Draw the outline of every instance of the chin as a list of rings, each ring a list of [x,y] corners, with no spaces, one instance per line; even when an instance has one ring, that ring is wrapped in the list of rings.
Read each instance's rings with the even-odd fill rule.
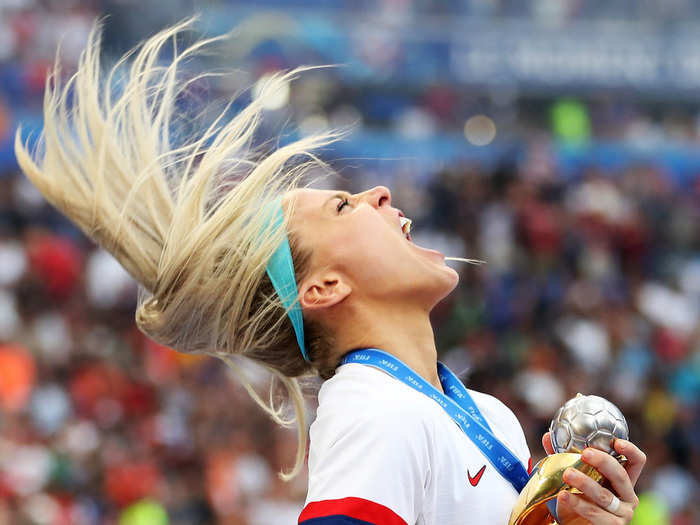
[[[446,290],[447,290],[443,296],[443,298],[448,295],[456,288],[459,283],[459,273],[455,269],[446,266],[448,276],[447,277],[448,284],[446,286]]]
[[[451,293],[457,286],[459,282],[459,275],[457,271],[450,267],[444,266],[438,279],[431,288],[431,303],[432,301],[431,309]]]

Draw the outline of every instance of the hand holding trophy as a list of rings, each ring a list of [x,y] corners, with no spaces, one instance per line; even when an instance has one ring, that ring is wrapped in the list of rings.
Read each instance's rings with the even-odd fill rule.
[[[557,510],[557,496],[559,492],[566,491],[575,494],[581,494],[580,490],[567,483],[564,479],[566,469],[573,468],[602,485],[607,481],[598,470],[583,460],[582,453],[585,448],[591,447],[610,454],[621,464],[625,464],[627,458],[615,450],[613,443],[616,438],[627,440],[629,432],[625,418],[615,405],[603,398],[596,396],[585,396],[578,394],[575,398],[568,400],[557,412],[550,426],[550,437],[554,453],[540,461],[533,470],[530,480],[522,491],[511,514],[509,525],[553,525],[558,523]],[[616,502],[618,507],[621,501],[615,495],[607,511],[614,513],[616,509],[611,508]]]

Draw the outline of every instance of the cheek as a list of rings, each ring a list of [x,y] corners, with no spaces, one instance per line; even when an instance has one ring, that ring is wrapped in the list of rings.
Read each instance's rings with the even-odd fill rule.
[[[398,235],[390,231],[388,225],[374,212],[369,211],[363,207],[352,214],[334,233],[334,240],[339,248],[342,248],[344,253],[370,257],[382,257],[388,255],[392,246],[395,248]]]
[[[314,266],[331,266],[343,270],[351,279],[356,287],[365,294],[379,296],[412,290],[416,293],[420,290],[430,295],[447,295],[458,283],[457,273],[432,256],[418,252],[396,232],[392,232],[386,223],[364,210],[358,210],[356,215],[339,227],[330,228],[326,225],[308,238],[314,247],[313,251],[315,260]]]
[[[380,275],[384,278],[386,273],[396,269],[399,265],[400,253],[395,239],[387,238],[387,236],[378,235],[376,231],[369,231],[365,236],[349,236],[338,251],[338,256],[348,271],[354,274],[368,278]]]
[[[337,235],[333,240],[332,254],[328,256],[354,278],[358,285],[376,288],[390,280],[400,272],[401,260],[405,258],[407,254],[403,252],[402,239],[397,235],[391,233],[384,225],[370,224],[358,224],[356,228],[347,229]]]

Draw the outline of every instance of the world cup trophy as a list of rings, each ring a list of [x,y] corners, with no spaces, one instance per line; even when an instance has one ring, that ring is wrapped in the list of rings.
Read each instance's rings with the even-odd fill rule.
[[[543,459],[534,467],[529,481],[521,492],[511,514],[509,525],[557,525],[556,502],[557,494],[563,490],[576,494],[581,492],[563,481],[564,471],[570,467],[577,469],[603,485],[606,481],[598,471],[583,461],[581,455],[584,448],[593,447],[611,454],[621,463],[626,463],[626,458],[615,451],[613,447],[614,438],[628,439],[629,431],[627,423],[621,412],[614,404],[599,396],[577,394],[558,410],[550,426],[550,435],[553,449],[555,453]]]

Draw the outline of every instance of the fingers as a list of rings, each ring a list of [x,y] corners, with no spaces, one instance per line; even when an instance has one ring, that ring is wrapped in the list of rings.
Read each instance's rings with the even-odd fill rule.
[[[619,508],[615,514],[611,514],[599,506],[587,500],[584,496],[571,494],[566,491],[561,491],[557,498],[557,512],[559,516],[575,514],[596,525],[601,524],[618,525],[627,524],[632,518],[634,513],[632,507],[627,503],[621,503]]]
[[[638,499],[634,491],[630,477],[624,467],[612,456],[602,451],[589,447],[584,450],[582,456],[584,461],[598,470],[610,483],[615,492],[616,492],[623,502],[631,503],[635,508],[638,503]]]
[[[578,489],[585,495],[586,499],[609,513],[624,517],[628,515],[631,517],[636,506],[636,502],[621,502],[617,500],[618,507],[611,509],[611,505],[616,498],[613,493],[596,482],[592,478],[573,468],[569,468],[564,472],[563,479],[569,485]]]
[[[604,476],[621,499],[619,506],[613,493],[578,470],[570,468],[564,472],[563,479],[569,485],[581,491],[581,495],[573,494],[563,491],[559,493],[557,500],[557,511],[560,516],[578,516],[591,523],[608,525],[627,524],[632,518],[639,501],[634,491],[634,486],[646,462],[646,456],[641,450],[629,441],[616,439],[614,445],[615,450],[629,459],[624,467],[611,455],[596,449],[588,448],[583,451],[582,457],[585,462],[595,468]],[[549,432],[542,437],[542,444],[548,454],[554,453]],[[608,509],[614,510],[613,514]]]
[[[626,470],[633,486],[635,485],[646,462],[646,455],[636,446],[632,443],[628,441],[620,439],[615,439],[614,443],[614,447],[617,452],[624,455],[629,460],[624,467]]]
[[[547,432],[543,435],[542,440],[542,444],[548,456],[554,454],[554,450],[551,441],[551,437],[550,432]]]

